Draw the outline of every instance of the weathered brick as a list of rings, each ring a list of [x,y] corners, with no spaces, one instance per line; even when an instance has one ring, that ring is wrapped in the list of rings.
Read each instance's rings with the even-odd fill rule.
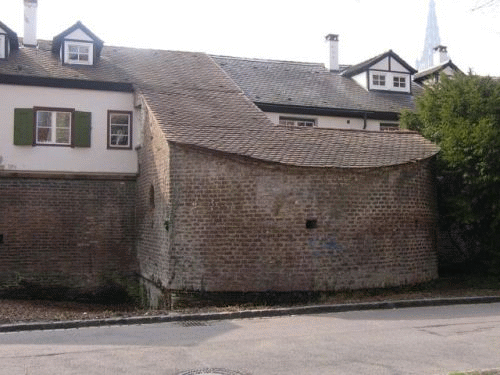
[[[46,286],[59,286],[81,288],[92,288],[109,282],[109,278],[132,273],[136,270],[135,237],[135,181],[123,181],[86,178],[76,179],[54,178],[35,178],[1,177],[0,182],[0,233],[3,237],[3,241],[0,245],[0,288],[14,286],[22,280]]]

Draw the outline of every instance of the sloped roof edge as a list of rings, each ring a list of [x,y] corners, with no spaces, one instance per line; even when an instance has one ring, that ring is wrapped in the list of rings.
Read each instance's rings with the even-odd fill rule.
[[[463,73],[452,61],[451,59],[440,64],[419,72],[415,74],[414,79],[415,82],[421,83],[424,79],[430,75],[434,74],[448,67],[449,67],[456,71],[457,72]]]
[[[433,152],[423,157],[413,159],[409,159],[399,163],[388,164],[370,165],[321,165],[311,164],[296,162],[289,162],[265,159],[234,152],[222,150],[192,143],[169,139],[165,140],[169,143],[181,145],[185,147],[215,154],[224,155],[229,157],[238,158],[250,161],[268,163],[274,165],[279,165],[286,167],[324,169],[347,170],[355,170],[359,171],[395,167],[404,165],[408,165],[421,162],[435,157],[440,151],[439,147]]]

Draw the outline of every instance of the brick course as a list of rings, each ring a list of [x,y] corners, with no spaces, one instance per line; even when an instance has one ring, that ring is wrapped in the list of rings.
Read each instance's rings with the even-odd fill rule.
[[[136,184],[134,180],[125,181],[87,178],[52,177],[36,178],[4,177],[0,178],[0,233],[3,237],[3,241],[0,245],[0,288],[16,286],[22,280],[50,287],[59,286],[77,288],[93,288],[104,284],[115,277],[136,272],[135,237],[135,194]]]
[[[139,230],[138,254],[143,276],[165,289],[220,291],[279,291],[332,290],[390,286],[427,281],[437,277],[437,261],[435,243],[436,214],[435,197],[432,180],[432,159],[397,166],[366,169],[350,169],[291,167],[208,151],[178,144],[156,141],[161,130],[154,123],[141,151],[141,176],[139,180],[140,214],[138,218]],[[155,193],[154,208],[144,195],[152,185]]]

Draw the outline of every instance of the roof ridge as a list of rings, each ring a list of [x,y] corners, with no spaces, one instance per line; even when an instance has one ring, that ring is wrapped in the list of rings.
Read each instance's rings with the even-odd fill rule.
[[[277,63],[285,63],[298,65],[302,65],[321,66],[325,68],[325,64],[323,63],[311,62],[305,62],[285,60],[268,59],[260,58],[251,58],[232,56],[221,55],[217,55],[209,54],[210,57],[216,58],[220,58],[238,60],[242,60],[254,62]]]

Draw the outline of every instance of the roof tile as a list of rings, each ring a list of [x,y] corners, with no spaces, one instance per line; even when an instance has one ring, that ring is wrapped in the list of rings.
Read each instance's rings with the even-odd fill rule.
[[[214,60],[218,63],[251,100],[258,103],[305,107],[327,108],[341,110],[377,112],[399,112],[403,109],[414,109],[413,97],[406,93],[400,93],[373,91],[368,91],[351,79],[327,70],[322,64],[236,58],[232,57],[213,56]]]

